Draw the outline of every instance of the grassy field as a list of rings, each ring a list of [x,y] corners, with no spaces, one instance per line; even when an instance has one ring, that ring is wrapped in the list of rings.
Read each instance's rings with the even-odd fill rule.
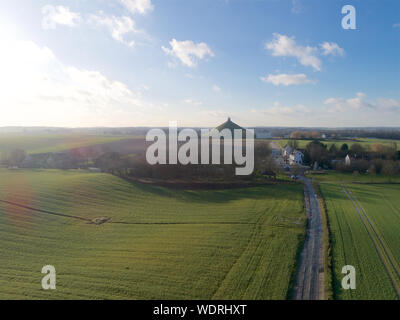
[[[296,184],[274,185],[243,189],[203,191],[193,190],[174,191],[162,188],[129,183],[111,175],[71,171],[43,170],[19,171],[0,170],[0,252],[0,299],[188,299],[282,299],[286,298],[295,269],[296,253],[304,235],[305,221],[302,186]],[[45,291],[41,289],[41,268],[47,264],[54,265],[57,271],[57,291]],[[88,223],[93,219],[106,216],[112,219],[106,223],[99,225]],[[20,207],[21,206],[44,210],[65,215],[59,216]]]
[[[85,147],[100,144],[110,143],[130,139],[144,139],[144,137],[123,135],[96,135],[71,133],[63,134],[0,134],[0,152],[10,151],[17,148],[24,150],[30,154],[53,152],[59,152],[69,150],[75,148]],[[391,142],[397,142],[394,140],[372,139],[358,139],[357,142],[366,147],[367,147],[375,143],[380,143],[387,145]],[[342,140],[344,141],[332,140],[321,141],[329,146],[335,143],[339,148],[343,143],[347,143],[350,146],[357,141]],[[297,140],[300,148],[304,149],[311,140]],[[282,147],[286,146],[289,140],[287,139],[275,140],[278,145]],[[271,139],[258,139],[257,142],[268,142],[275,141]]]
[[[400,184],[386,184],[352,183],[344,176],[336,174],[316,177],[323,182],[320,184],[322,193],[325,199],[330,227],[333,263],[334,293],[336,298],[341,299],[398,299],[397,291],[400,287],[399,267],[400,259],[400,197]],[[343,290],[341,286],[342,275],[341,270],[344,265],[352,265],[356,268],[357,276],[357,290]]]
[[[357,143],[361,144],[363,147],[367,148],[373,144],[378,143],[385,145],[390,145],[390,143],[395,142],[399,143],[400,144],[399,140],[378,139],[364,138],[360,138],[355,141],[356,140],[321,140],[321,142],[325,144],[329,147],[333,144],[335,144],[339,149],[345,142],[350,148],[353,144]],[[298,141],[299,148],[303,149],[313,140],[303,140],[301,139],[296,141]],[[289,140],[287,139],[279,139],[278,141],[277,139],[277,144],[282,147],[286,146]]]
[[[307,174],[308,177],[313,179],[318,182],[331,183],[361,183],[365,184],[369,183],[376,184],[382,183],[385,184],[390,182],[395,183],[400,183],[400,176],[392,176],[390,177],[382,174],[376,175],[360,174],[354,175],[351,173],[347,173],[337,172],[331,171],[327,173],[315,173],[311,172]]]
[[[33,154],[51,152],[58,152],[76,148],[112,142],[125,139],[132,138],[132,136],[83,135],[79,134],[44,134],[38,135],[26,134],[0,134],[0,152],[10,151],[17,148],[24,150],[29,154]]]

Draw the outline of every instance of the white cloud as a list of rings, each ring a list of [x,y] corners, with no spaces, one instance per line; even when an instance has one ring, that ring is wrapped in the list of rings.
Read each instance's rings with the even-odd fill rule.
[[[151,1],[152,0],[120,0],[120,1],[124,7],[125,6],[131,13],[138,13],[143,15],[150,11],[151,11],[155,8],[154,7]]]
[[[82,123],[86,125],[90,124],[98,125],[102,119],[111,123],[111,118],[122,112],[133,113],[143,109],[147,105],[137,94],[133,92],[122,82],[109,79],[99,71],[87,70],[65,65],[57,59],[51,50],[46,47],[41,47],[30,41],[17,41],[8,39],[4,41],[6,45],[0,52],[0,86],[2,90],[1,104],[3,108],[3,115],[0,120],[0,125],[68,125],[77,126]]]
[[[307,78],[308,77],[304,74],[280,74],[272,75],[274,74],[269,74],[268,76],[259,78],[264,82],[266,82],[271,83],[276,86],[281,85],[289,86],[290,85],[297,85],[311,83],[315,83],[315,82]]]
[[[134,21],[130,17],[124,16],[120,17],[112,16],[108,16],[101,12],[98,15],[92,14],[89,17],[88,22],[97,26],[102,26],[108,29],[112,37],[117,41],[132,47],[136,44],[132,39],[126,41],[126,36],[134,34],[142,33],[143,31],[136,29]]]
[[[43,19],[42,17],[42,25],[43,29],[56,29],[57,24],[70,27],[75,27],[80,23],[81,19],[80,13],[73,12],[67,7],[61,6],[57,6],[47,5],[42,8]]]
[[[96,14],[89,14],[83,19],[80,14],[70,11],[68,7],[47,5],[42,8],[43,17],[42,22],[43,29],[56,29],[57,24],[72,27],[76,26],[83,21],[86,23],[93,25],[107,28],[113,38],[119,42],[132,47],[136,44],[132,37],[133,34],[140,34],[149,40],[149,38],[143,30],[136,28],[135,21],[128,16],[123,16],[119,17],[112,15],[108,15],[101,11]],[[127,5],[126,6],[139,12],[144,13],[152,8],[151,1],[135,0],[120,0]]]
[[[319,49],[313,47],[307,46],[303,46],[296,44],[295,37],[290,37],[276,33],[274,33],[274,39],[270,42],[265,44],[265,48],[271,51],[273,56],[296,57],[300,63],[305,66],[310,66],[316,70],[320,72],[322,64],[320,60],[316,55]]]
[[[207,44],[203,42],[197,44],[190,40],[184,41],[177,41],[176,39],[172,39],[170,42],[171,49],[167,48],[163,46],[162,49],[165,53],[174,57],[180,60],[183,65],[190,67],[195,67],[197,64],[197,60],[201,60],[209,56],[213,58],[214,54]]]
[[[344,56],[345,52],[343,48],[339,47],[340,46],[336,43],[330,42],[325,42],[320,45],[323,52],[322,54],[325,55]]]
[[[400,28],[400,23],[395,23],[394,25],[393,23],[393,28]]]
[[[276,101],[273,106],[273,107],[268,108],[265,110],[258,110],[254,109],[253,108],[252,113],[260,113],[272,115],[293,115],[309,113],[312,111],[307,107],[305,106],[300,104],[292,107],[284,106],[283,106],[278,102]]]
[[[187,104],[189,104],[195,106],[199,106],[203,104],[203,102],[202,101],[198,101],[191,99],[187,99],[183,101]]]
[[[215,85],[213,85],[212,90],[215,92],[221,92],[221,88],[219,86]]]
[[[330,98],[324,101],[324,104],[328,106],[329,107],[328,112],[342,112],[347,111],[350,109],[355,109],[357,110],[371,105],[366,104],[364,100],[365,96],[365,94],[361,92],[358,92],[356,96],[357,97],[347,99],[339,98]]]
[[[361,110],[374,110],[382,112],[400,112],[400,101],[393,99],[379,98],[374,102],[370,102],[366,100],[366,96],[363,92],[358,92],[356,97],[347,99],[339,98],[330,98],[324,101],[324,104],[328,107],[327,111],[331,113],[338,112],[354,111],[355,110],[361,112]]]
[[[380,98],[376,100],[376,107],[379,109],[384,111],[395,112],[397,113],[400,112],[400,102],[399,100],[383,98]]]

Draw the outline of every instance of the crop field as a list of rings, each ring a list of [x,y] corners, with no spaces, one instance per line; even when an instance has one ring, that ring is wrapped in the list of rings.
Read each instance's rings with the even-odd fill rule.
[[[321,183],[321,190],[326,202],[331,233],[335,297],[339,299],[398,299],[400,284],[400,204],[400,184],[380,184],[340,183],[332,181]],[[356,268],[356,290],[343,290],[341,286],[341,280],[344,276],[341,272],[342,266],[351,265]]]
[[[381,174],[375,175],[371,175],[364,173],[360,173],[356,175],[351,173],[330,171],[325,173],[313,173],[312,171],[307,174],[308,177],[313,179],[319,182],[330,183],[340,183],[338,184],[347,183],[352,183],[375,184],[400,183],[400,176],[396,175],[393,176],[389,176]]]
[[[286,184],[227,190],[171,190],[159,187],[132,184],[111,175],[74,171],[40,170],[0,170],[0,299],[253,299],[286,299],[295,270],[296,254],[305,232],[302,184]],[[41,290],[41,270],[44,265],[54,265],[57,273],[57,290]]]
[[[400,144],[399,140],[380,139],[364,138],[359,138],[361,139],[353,140],[320,140],[320,141],[328,146],[328,148],[333,144],[334,144],[339,148],[344,144],[346,143],[350,148],[353,144],[357,143],[361,145],[365,148],[367,148],[376,143],[382,144],[385,145],[390,145],[390,143],[397,142],[395,143]],[[313,140],[307,140],[299,139],[298,142],[299,148],[303,149]],[[288,139],[279,139],[277,142],[279,146],[284,147],[286,146],[289,141]]]
[[[36,135],[14,134],[0,134],[0,152],[10,151],[17,148],[25,151],[30,154],[52,152],[58,152],[76,148],[91,146],[92,145],[108,143],[133,137],[129,136],[85,135],[75,134],[46,134]]]
[[[115,143],[115,146],[120,146],[118,142],[128,140],[132,144],[136,140],[141,141],[146,139],[142,136],[122,135],[79,134],[78,133],[52,134],[30,134],[16,133],[14,134],[9,133],[5,134],[0,134],[0,152],[10,151],[17,148],[24,150],[30,154],[65,151],[70,149],[86,147],[100,144]],[[359,143],[365,147],[367,147],[375,143],[381,143],[388,146],[391,142],[400,143],[400,141],[379,139],[358,139],[357,141],[343,140],[323,140],[321,141],[329,146],[335,143],[338,148],[345,142],[350,146],[355,143]],[[274,140],[272,139],[257,139],[255,143],[276,141],[278,145],[282,147],[286,146],[289,140],[285,139]],[[300,148],[304,149],[311,140],[297,140]],[[137,147],[133,147],[125,143],[121,144],[127,149],[127,153],[131,148],[133,152],[137,151]]]

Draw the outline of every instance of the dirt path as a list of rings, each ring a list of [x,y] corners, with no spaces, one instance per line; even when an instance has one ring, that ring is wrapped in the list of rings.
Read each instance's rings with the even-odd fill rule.
[[[324,300],[324,267],[323,236],[322,219],[317,196],[309,179],[303,177],[307,219],[308,217],[307,232],[304,247],[300,257],[299,266],[293,292],[293,299],[298,300]]]

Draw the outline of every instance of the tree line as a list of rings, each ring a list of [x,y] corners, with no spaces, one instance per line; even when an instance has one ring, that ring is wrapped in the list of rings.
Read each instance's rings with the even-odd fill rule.
[[[145,154],[145,149],[138,151],[134,154],[123,154],[113,151],[108,151],[106,147],[100,153],[94,153],[91,157],[87,154],[70,152],[62,153],[55,153],[37,154],[28,156],[24,150],[16,149],[9,152],[2,152],[0,155],[0,165],[10,167],[39,168],[66,169],[79,169],[98,168],[103,172],[123,177],[145,178],[167,180],[179,179],[196,180],[223,180],[254,179],[261,176],[266,172],[270,176],[274,176],[277,169],[275,163],[271,157],[271,148],[269,142],[260,142],[256,141],[254,153],[254,171],[252,175],[248,176],[237,176],[234,169],[238,166],[233,159],[233,164],[224,164],[224,146],[221,142],[220,157],[220,164],[211,164],[207,165],[195,164],[190,164],[186,165],[178,164],[161,165],[161,164],[152,165],[148,164]],[[210,162],[212,153],[210,144]],[[245,146],[243,143],[243,153],[245,153]],[[199,164],[200,162],[200,152],[199,154]]]
[[[350,147],[346,142],[339,147],[333,144],[329,147],[318,140],[314,140],[307,145],[304,151],[304,160],[305,164],[312,166],[316,163],[323,168],[328,169],[333,169],[344,172],[352,172],[356,171],[360,173],[379,174],[384,174],[390,176],[400,173],[400,152],[397,147],[397,143],[393,142],[385,144],[376,143],[366,147],[358,143],[354,143]],[[346,156],[349,156],[350,164],[344,161]]]
[[[271,148],[269,143],[265,142],[258,142],[255,144],[254,157],[254,171],[252,175],[248,176],[237,176],[235,172],[237,165],[234,160],[232,164],[223,164],[224,154],[224,148],[221,144],[220,161],[221,164],[193,164],[183,165],[179,163],[165,165],[161,164],[149,165],[145,156],[145,151],[131,156],[124,156],[116,152],[108,152],[103,154],[94,160],[94,165],[105,172],[120,176],[166,180],[174,180],[178,179],[187,180],[245,180],[254,179],[261,176],[266,172],[270,176],[274,176],[277,169],[274,161],[271,157]],[[211,156],[211,149],[209,155]]]

